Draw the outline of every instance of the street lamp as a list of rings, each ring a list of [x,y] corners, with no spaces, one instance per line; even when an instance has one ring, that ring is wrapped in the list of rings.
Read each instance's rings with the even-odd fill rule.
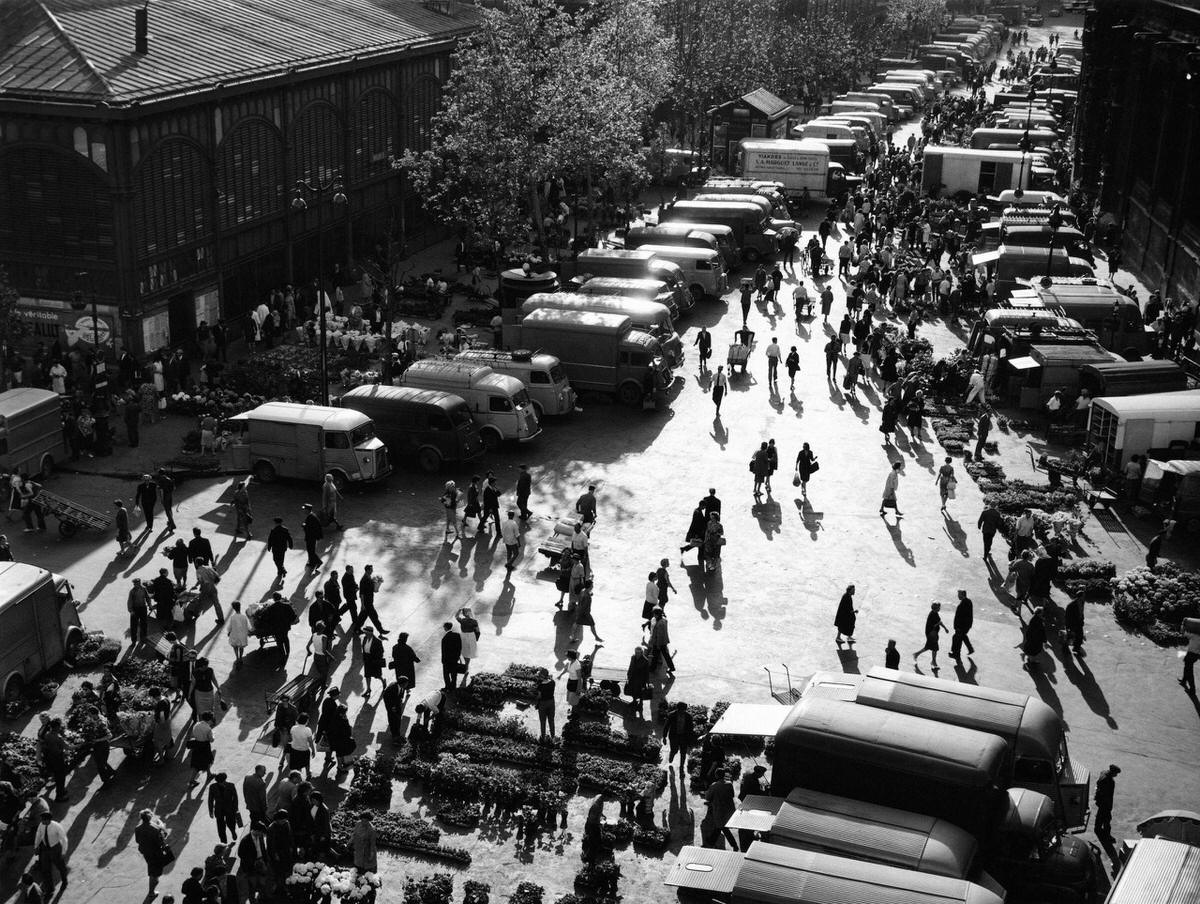
[[[1048,224],[1051,231],[1050,238],[1045,281],[1047,284],[1051,283],[1054,242],[1057,230],[1062,224],[1063,218],[1060,212],[1059,204],[1055,204],[1051,210],[1048,220]]]
[[[306,194],[314,197],[317,209],[317,263],[318,267],[316,304],[319,330],[320,396],[322,406],[329,404],[327,348],[327,329],[323,280],[323,216],[325,195],[330,194],[333,204],[344,205],[348,202],[339,179],[333,178],[328,180],[297,180],[295,184],[295,196],[292,201],[292,209],[301,212],[308,208]]]

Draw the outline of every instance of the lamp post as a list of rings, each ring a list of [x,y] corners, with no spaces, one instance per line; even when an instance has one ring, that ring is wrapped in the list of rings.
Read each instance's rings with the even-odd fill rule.
[[[1055,204],[1051,210],[1048,220],[1048,224],[1051,231],[1050,238],[1045,281],[1048,285],[1051,282],[1054,241],[1057,230],[1062,224],[1063,220],[1058,204]]]
[[[111,453],[111,439],[109,433],[108,419],[109,415],[107,367],[100,339],[98,311],[98,297],[93,283],[91,287],[92,341],[94,361],[93,390],[91,405],[92,413],[95,419],[96,454],[106,455]],[[70,303],[73,310],[83,312],[88,306],[82,286],[89,281],[89,272],[79,270],[76,275],[80,288],[74,292]]]
[[[326,180],[296,180],[295,185],[295,195],[292,201],[292,209],[299,212],[308,209],[308,203],[305,194],[313,197],[317,207],[317,264],[318,268],[316,305],[319,335],[320,387],[321,405],[329,405],[327,346],[327,327],[324,297],[323,244],[323,216],[325,196],[329,194],[333,203],[343,205],[348,202],[339,179],[333,178]]]

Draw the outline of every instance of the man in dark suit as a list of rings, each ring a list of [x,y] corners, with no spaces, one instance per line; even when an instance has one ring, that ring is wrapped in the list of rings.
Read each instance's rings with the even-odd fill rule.
[[[302,507],[305,513],[303,528],[307,557],[307,568],[314,570],[320,567],[322,560],[316,553],[316,542],[323,538],[323,528],[319,518],[313,511],[312,504],[304,504]]]
[[[284,526],[282,518],[275,517],[274,524],[267,537],[267,549],[271,552],[273,560],[277,569],[277,578],[283,578],[287,573],[284,567],[284,559],[286,552],[294,548],[294,542],[289,530]]]
[[[457,685],[459,671],[458,667],[462,651],[462,640],[461,635],[454,631],[453,623],[447,622],[443,624],[444,632],[441,642],[441,656],[443,671],[444,685],[446,689],[454,689]]]
[[[497,537],[501,528],[499,512],[499,493],[494,477],[489,474],[484,487],[482,497],[482,513],[479,528],[483,529],[489,518],[493,518]]]
[[[189,559],[194,566],[202,562],[214,564],[215,558],[210,541],[202,536],[199,528],[193,528],[193,538],[188,545],[188,551]]]

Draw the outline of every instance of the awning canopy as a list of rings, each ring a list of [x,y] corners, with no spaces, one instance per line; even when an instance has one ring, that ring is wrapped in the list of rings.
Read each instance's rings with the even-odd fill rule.
[[[1000,255],[999,249],[972,255],[971,261],[973,267],[987,266],[995,263],[999,259]]]
[[[1016,370],[1022,371],[1035,369],[1042,366],[1030,356],[1023,356],[1017,358],[1007,359],[1008,366]]]

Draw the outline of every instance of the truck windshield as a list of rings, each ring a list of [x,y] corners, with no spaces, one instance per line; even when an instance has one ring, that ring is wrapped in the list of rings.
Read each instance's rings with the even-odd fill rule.
[[[566,382],[566,377],[561,365],[554,365],[549,371],[551,382],[555,384]]]
[[[351,442],[353,446],[357,446],[366,443],[375,437],[375,430],[373,422],[370,421],[353,430],[351,434]]]
[[[513,400],[517,407],[529,407],[531,403],[527,390],[522,389],[514,395]]]
[[[457,427],[464,427],[469,426],[472,422],[471,414],[465,405],[460,405],[455,407],[448,412],[453,423]]]

